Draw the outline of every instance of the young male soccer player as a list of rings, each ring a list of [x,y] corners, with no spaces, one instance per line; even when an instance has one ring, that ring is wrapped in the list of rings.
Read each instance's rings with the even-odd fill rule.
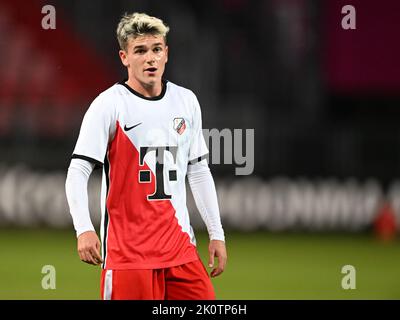
[[[186,204],[185,177],[187,176],[195,201],[209,233],[209,267],[214,266],[214,258],[218,257],[218,264],[211,272],[212,278],[223,272],[227,257],[214,182],[205,157],[208,151],[203,137],[200,106],[193,92],[163,79],[162,77],[168,58],[166,38],[169,29],[160,19],[143,14],[125,14],[120,21],[117,30],[121,61],[128,71],[128,79],[114,85],[102,93],[94,100],[85,114],[66,179],[66,193],[78,240],[78,252],[82,261],[95,265],[102,264],[101,293],[103,299],[215,299],[214,289],[207,272],[199,258]],[[90,219],[87,190],[88,179],[96,164],[103,167],[101,200],[102,218],[101,229],[102,247]]]

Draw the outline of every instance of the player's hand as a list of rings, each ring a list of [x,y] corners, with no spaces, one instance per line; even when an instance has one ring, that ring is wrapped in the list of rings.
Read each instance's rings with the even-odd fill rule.
[[[88,231],[79,235],[78,240],[77,247],[80,259],[84,262],[94,265],[98,265],[102,263],[102,259],[100,255],[100,241],[95,231]]]
[[[211,240],[209,244],[209,262],[208,266],[211,268],[215,267],[214,266],[214,258],[217,257],[218,259],[218,263],[217,267],[213,269],[210,273],[211,277],[215,277],[219,275],[224,271],[227,259],[227,254],[225,244],[225,242],[220,240]]]

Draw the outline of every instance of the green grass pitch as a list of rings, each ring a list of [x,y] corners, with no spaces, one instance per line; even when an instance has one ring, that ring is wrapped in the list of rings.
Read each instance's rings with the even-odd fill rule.
[[[397,240],[387,244],[380,242],[368,234],[305,234],[256,232],[252,233],[243,233],[227,232],[228,264],[223,275],[213,280],[218,299],[400,299],[400,241]],[[80,261],[76,252],[76,241],[73,231],[41,229],[33,230],[15,229],[11,230],[2,228],[0,232],[0,299],[99,299],[99,286],[100,268],[85,264]],[[56,290],[44,290],[41,286],[42,276],[41,270],[44,265],[53,265],[56,269]],[[356,290],[344,290],[341,286],[342,277],[346,276],[340,272],[343,265],[353,265],[356,269]],[[197,233],[198,247],[204,262],[207,262],[207,237],[205,233]]]

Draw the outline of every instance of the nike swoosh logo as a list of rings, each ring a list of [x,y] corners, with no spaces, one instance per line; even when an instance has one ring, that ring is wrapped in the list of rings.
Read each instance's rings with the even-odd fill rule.
[[[143,122],[139,123],[130,127],[127,127],[125,123],[124,130],[127,131],[128,131],[140,125],[141,124],[143,124],[141,123]]]

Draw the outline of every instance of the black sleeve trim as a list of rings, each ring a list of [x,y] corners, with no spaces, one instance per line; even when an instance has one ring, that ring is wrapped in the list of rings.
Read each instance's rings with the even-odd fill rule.
[[[208,154],[204,154],[204,155],[189,161],[188,164],[191,165],[195,164],[205,159],[206,159]]]
[[[90,157],[89,157],[82,155],[77,154],[73,154],[71,157],[71,159],[80,159],[88,161],[94,164],[99,167],[102,167],[103,165],[103,163],[97,160]]]

